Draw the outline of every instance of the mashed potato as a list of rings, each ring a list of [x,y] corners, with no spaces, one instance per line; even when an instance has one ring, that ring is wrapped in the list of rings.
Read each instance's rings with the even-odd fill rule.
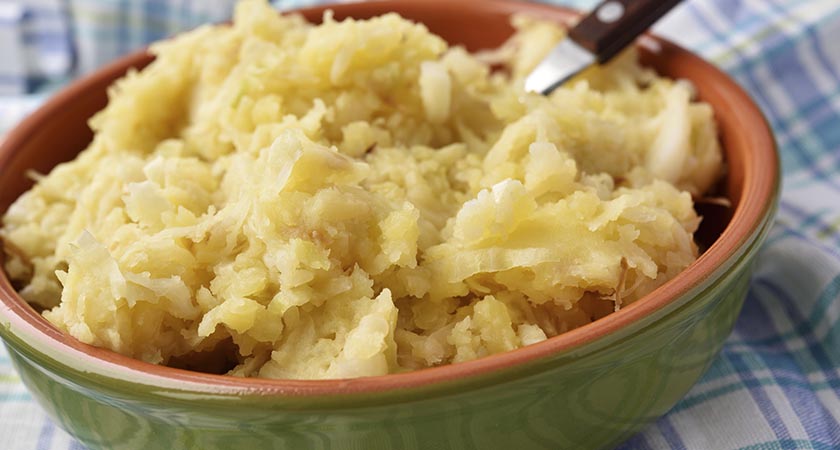
[[[153,363],[254,377],[311,379],[371,376],[470,360],[532,344],[591,322],[643,296],[684,269],[698,256],[693,234],[700,222],[691,200],[708,189],[720,171],[721,156],[710,106],[692,101],[692,86],[659,77],[638,65],[632,51],[605,68],[595,68],[547,97],[523,92],[523,78],[563,33],[556,25],[519,17],[516,35],[501,48],[472,55],[393,13],[363,21],[326,19],[317,27],[296,16],[279,16],[264,2],[247,1],[238,5],[233,26],[206,26],[151,47],[158,59],[143,71],[130,73],[111,88],[109,105],[90,121],[96,138],[74,161],[57,166],[7,211],[2,232],[8,257],[6,267],[28,301],[41,308],[49,321],[79,340]]]

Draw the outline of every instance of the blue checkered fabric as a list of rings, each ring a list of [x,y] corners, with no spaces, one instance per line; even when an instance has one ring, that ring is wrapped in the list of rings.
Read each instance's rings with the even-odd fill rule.
[[[655,31],[705,56],[733,76],[756,99],[777,135],[783,166],[783,190],[777,222],[759,256],[745,307],[720,356],[702,380],[668,414],[625,443],[623,449],[840,449],[840,44],[840,3],[836,0],[688,0],[657,25]],[[0,132],[9,128],[60,84],[144,43],[205,22],[223,20],[229,17],[233,1],[165,0],[0,0]],[[55,426],[35,403],[16,376],[4,348],[0,347],[0,433],[3,449],[78,449],[83,447]],[[289,0],[273,2],[282,9],[317,2]],[[595,4],[590,0],[554,1],[585,9]]]

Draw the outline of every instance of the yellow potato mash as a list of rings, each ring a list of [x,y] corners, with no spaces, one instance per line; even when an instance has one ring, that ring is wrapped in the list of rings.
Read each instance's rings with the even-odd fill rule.
[[[2,220],[8,270],[26,300],[43,309],[46,319],[81,341],[153,363],[249,377],[316,379],[380,375],[469,360],[533,344],[595,320],[641,297],[679,273],[698,256],[693,234],[700,222],[691,199],[704,194],[720,172],[721,159],[711,107],[694,101],[690,84],[662,78],[639,65],[632,50],[605,68],[592,69],[547,97],[523,92],[523,78],[564,34],[557,25],[523,17],[515,19],[517,33],[500,48],[474,54],[450,45],[421,26],[390,14],[368,20],[333,20],[329,13],[318,27],[295,15],[280,16],[263,1],[239,3],[232,26],[206,26],[151,47],[157,59],[145,69],[128,74],[111,88],[109,105],[90,120],[94,141],[73,161],[58,166],[12,205]]]

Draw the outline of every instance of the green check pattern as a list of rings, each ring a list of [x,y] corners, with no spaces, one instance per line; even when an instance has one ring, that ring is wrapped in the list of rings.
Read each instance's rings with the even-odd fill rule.
[[[655,27],[655,31],[706,57],[734,77],[756,100],[776,133],[783,166],[783,189],[776,224],[760,253],[744,309],[720,356],[698,384],[665,416],[622,445],[621,449],[840,449],[840,3],[836,0],[686,0]],[[46,94],[62,83],[144,43],[205,22],[228,18],[233,0],[208,2],[193,0],[0,0],[0,115],[0,134],[40,103]],[[83,449],[52,422],[26,391],[12,368],[4,347],[0,352],[0,447],[12,450]],[[595,0],[554,1],[583,9],[593,8]],[[274,1],[279,9],[318,3],[314,1]]]

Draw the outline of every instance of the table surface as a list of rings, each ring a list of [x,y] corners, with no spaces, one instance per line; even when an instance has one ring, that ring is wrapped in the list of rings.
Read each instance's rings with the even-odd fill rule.
[[[749,294],[735,329],[709,372],[672,411],[624,444],[625,449],[840,449],[840,44],[840,1],[830,0],[687,0],[656,26],[655,31],[706,57],[734,77],[755,98],[776,133],[784,172],[783,189],[776,224],[759,255]],[[227,18],[233,0],[210,2],[187,2],[172,0],[128,0],[121,2],[98,0],[0,0],[0,58],[12,68],[0,68],[0,134],[38,104],[52,88],[72,77],[72,68],[82,72],[146,42],[199,23]],[[79,449],[83,447],[54,425],[20,382],[4,348],[0,347],[0,446],[7,449]],[[594,1],[555,1],[583,9],[592,8]],[[293,7],[318,1],[273,1],[279,7]],[[56,41],[55,36],[69,36],[72,28],[74,40]]]

